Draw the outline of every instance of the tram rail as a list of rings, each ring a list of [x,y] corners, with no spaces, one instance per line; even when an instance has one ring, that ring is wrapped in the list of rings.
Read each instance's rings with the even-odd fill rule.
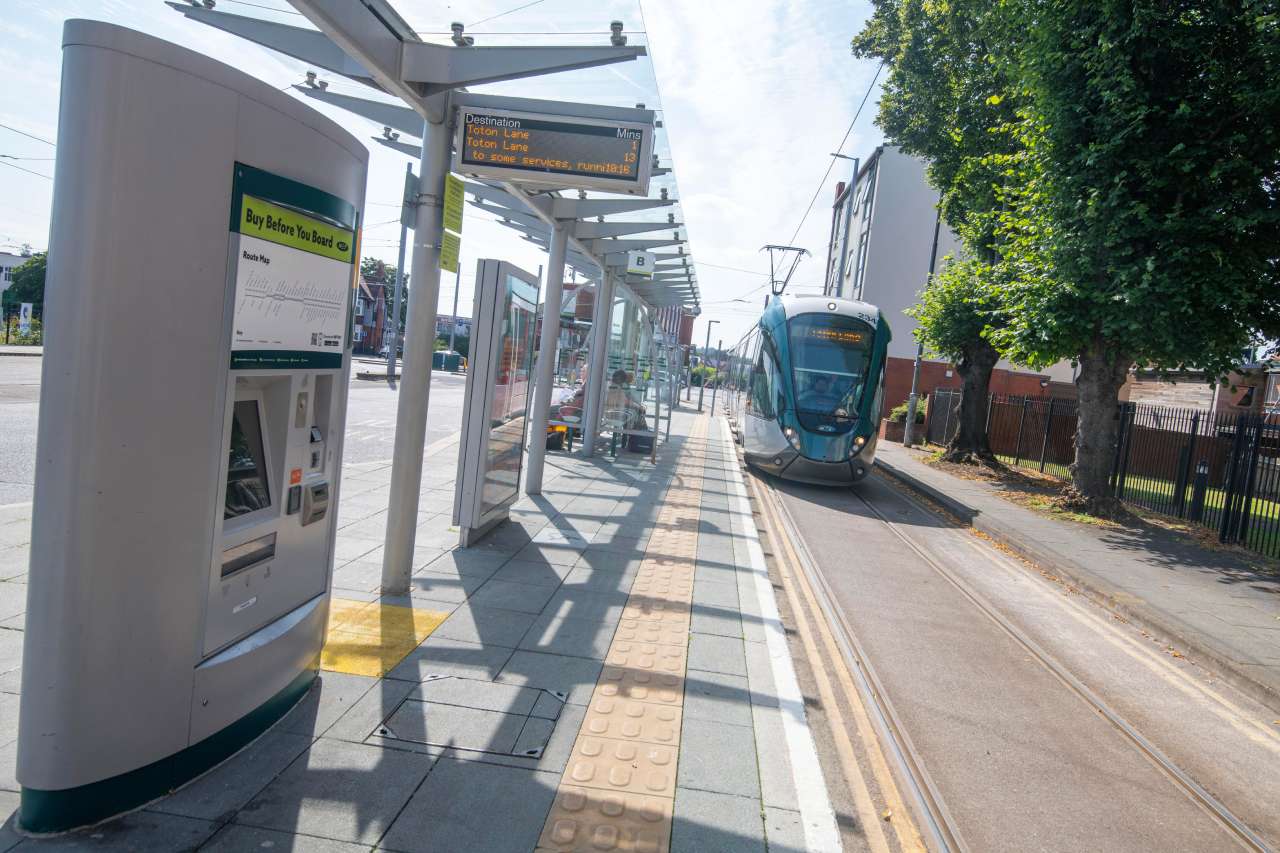
[[[857,694],[847,698],[860,703],[871,720],[925,844],[932,851],[963,851],[969,849],[939,790],[884,689],[874,667],[840,608],[832,591],[807,548],[797,526],[771,477],[752,471],[749,479],[771,537],[777,542],[775,558],[787,563],[799,592],[822,617]],[[1245,849],[1267,853],[1276,850],[1272,846],[1043,647],[1001,613],[993,604],[919,545],[855,487],[848,490],[895,537],[936,574],[953,586],[969,604],[1025,650],[1032,659],[1111,725],[1138,752]],[[894,490],[917,509],[938,517],[937,512],[901,489]],[[785,586],[789,583],[788,572],[781,570]],[[950,527],[955,522],[943,517]]]

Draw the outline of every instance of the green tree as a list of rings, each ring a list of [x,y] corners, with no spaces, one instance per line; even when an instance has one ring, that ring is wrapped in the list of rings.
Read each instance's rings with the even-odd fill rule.
[[[915,335],[930,354],[942,357],[954,363],[963,383],[958,430],[944,457],[947,461],[997,464],[989,445],[985,417],[990,375],[1000,355],[989,339],[990,330],[998,323],[1002,304],[998,291],[982,279],[990,273],[990,265],[972,258],[950,260],[922,294],[921,302],[907,312],[919,322]]]
[[[1017,38],[1005,5],[984,0],[874,0],[874,12],[852,44],[855,56],[879,58],[888,68],[877,121],[890,140],[909,154],[926,159],[928,180],[940,192],[939,216],[962,241],[964,260],[927,287],[914,317],[920,322],[918,337],[932,353],[953,360],[964,384],[957,432],[947,452],[949,461],[998,464],[990,451],[986,432],[985,413],[991,373],[1000,356],[989,335],[1001,307],[1002,287],[995,268],[999,257],[1000,186],[1007,178],[1003,160],[1020,145],[1018,136],[1006,130],[1018,117],[1008,75],[1009,63],[1000,56]]]
[[[22,303],[31,302],[36,313],[43,314],[43,301],[47,262],[47,254],[42,252],[34,254],[26,261],[12,270],[12,283],[3,293],[3,303],[6,314]]]
[[[1011,0],[1021,36],[1004,69],[1019,82],[1017,152],[1006,159],[1001,272],[1008,294],[1006,320],[994,334],[999,346],[1017,360],[1036,365],[1077,357],[1080,415],[1072,475],[1074,504],[1106,515],[1119,510],[1107,484],[1118,434],[1117,395],[1133,363],[1160,368],[1200,367],[1212,378],[1227,373],[1260,332],[1273,337],[1280,326],[1280,270],[1276,260],[1280,231],[1280,11],[1275,0],[1061,0],[1057,3]]]

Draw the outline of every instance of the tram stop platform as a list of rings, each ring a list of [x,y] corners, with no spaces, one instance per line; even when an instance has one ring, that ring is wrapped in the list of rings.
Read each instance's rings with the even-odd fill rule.
[[[616,460],[549,453],[542,496],[521,498],[508,521],[471,549],[459,549],[451,523],[457,438],[427,448],[411,595],[393,599],[378,596],[390,463],[347,466],[341,488],[332,609],[319,682],[294,710],[254,743],[202,778],[130,815],[59,839],[22,838],[11,816],[0,833],[0,851],[44,848],[121,850],[424,851],[768,851],[840,850],[840,839],[731,437],[724,420],[677,409],[656,466],[637,454],[623,454]],[[0,511],[0,806],[8,816],[19,804],[14,766],[30,507]]]

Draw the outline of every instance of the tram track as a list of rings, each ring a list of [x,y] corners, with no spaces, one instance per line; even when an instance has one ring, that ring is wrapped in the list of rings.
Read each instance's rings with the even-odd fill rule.
[[[901,783],[914,820],[906,839],[899,839],[904,849],[916,847],[910,840],[916,840],[921,848],[947,853],[969,850],[916,750],[912,745],[869,660],[840,610],[834,605],[834,597],[808,551],[785,505],[770,480],[748,469],[748,474],[770,532],[785,553],[784,557],[793,569],[799,592],[818,616],[826,621],[825,633],[834,645],[833,661],[843,665],[845,695],[851,706],[858,705],[869,721],[878,740],[870,743],[864,738],[864,747],[884,756],[893,768],[894,779],[881,780],[881,786],[900,791],[895,782]],[[803,613],[792,589],[786,589],[794,612]],[[860,771],[845,763],[845,775]],[[810,653],[815,668],[821,661]],[[784,572],[784,587],[788,580]]]
[[[953,572],[949,570],[900,530],[899,526],[863,495],[852,489],[856,498],[902,542],[943,578],[951,584],[985,616],[998,626],[1091,708],[1103,717],[1172,782],[1248,849],[1266,853],[1274,853],[1272,847],[1137,729],[1047,651]],[[929,512],[909,493],[902,498],[921,511]]]
[[[904,725],[887,695],[876,672],[818,565],[809,553],[799,528],[772,480],[754,474],[750,477],[764,516],[796,570],[796,583],[826,621],[843,665],[851,677],[857,693],[856,699],[867,710],[930,850],[970,850]],[[864,509],[927,567],[957,591],[965,601],[1027,653],[1033,660],[1122,736],[1128,744],[1246,850],[1273,851],[1273,847],[1078,677],[962,578],[936,559],[857,489],[849,491]],[[937,517],[936,513],[909,494],[894,490],[916,510]]]

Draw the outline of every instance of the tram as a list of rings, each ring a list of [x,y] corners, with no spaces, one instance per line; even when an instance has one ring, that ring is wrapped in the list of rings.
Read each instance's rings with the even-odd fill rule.
[[[749,465],[787,479],[822,485],[847,485],[865,478],[873,463],[884,391],[885,366],[891,333],[884,316],[876,306],[853,300],[817,296],[774,298],[755,327],[730,352],[727,384],[730,421]]]

